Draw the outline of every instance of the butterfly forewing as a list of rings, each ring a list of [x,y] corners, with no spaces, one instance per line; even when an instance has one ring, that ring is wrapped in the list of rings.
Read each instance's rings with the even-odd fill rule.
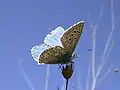
[[[66,52],[65,49],[60,46],[56,46],[51,48],[50,48],[42,52],[39,59],[39,63],[50,64],[55,64],[62,63],[65,61],[63,59]]]
[[[44,40],[44,43],[53,47],[56,46],[62,46],[62,44],[60,40],[60,37],[64,34],[65,30],[61,27],[57,27],[56,29],[50,32],[51,33],[47,35]]]
[[[79,22],[71,27],[67,29],[67,30],[63,35],[61,38],[61,42],[63,46],[69,53],[73,53],[76,46],[78,42],[81,35],[83,29],[84,23],[82,20],[81,22]]]

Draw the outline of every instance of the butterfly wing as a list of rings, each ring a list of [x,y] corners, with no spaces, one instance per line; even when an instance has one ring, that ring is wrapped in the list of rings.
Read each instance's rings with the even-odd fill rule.
[[[68,60],[65,54],[66,54],[66,53],[65,49],[60,46],[54,46],[56,47],[52,47],[44,51],[43,50],[43,54],[42,52],[39,59],[39,63],[50,64],[63,64],[69,61],[66,60]]]
[[[42,45],[33,46],[31,50],[31,52],[33,59],[39,63],[39,57],[44,50],[51,48],[50,46],[45,44],[40,44]]]
[[[60,39],[60,37],[64,34],[65,30],[61,27],[58,27],[49,34],[45,37],[44,42],[44,43],[53,47],[56,46],[62,46]]]
[[[65,32],[61,38],[61,41],[63,46],[69,53],[73,53],[76,46],[78,42],[81,35],[83,29],[84,23],[82,20],[81,22],[79,22],[71,27],[66,30],[68,31]]]

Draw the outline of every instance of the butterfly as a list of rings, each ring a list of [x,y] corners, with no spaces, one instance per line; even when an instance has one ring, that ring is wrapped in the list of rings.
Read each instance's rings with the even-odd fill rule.
[[[37,61],[38,64],[66,64],[70,62],[72,62],[73,59],[76,58],[76,53],[75,55],[74,51],[79,40],[83,30],[84,25],[84,21],[81,21],[65,30],[61,27],[60,26],[58,27],[54,30],[50,32],[51,33],[47,35],[44,40],[44,44],[37,45],[32,47],[31,52],[32,56],[35,61]]]

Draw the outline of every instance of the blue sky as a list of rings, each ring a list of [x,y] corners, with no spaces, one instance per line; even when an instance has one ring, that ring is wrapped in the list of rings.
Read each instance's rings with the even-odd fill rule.
[[[91,60],[91,54],[93,53],[86,51],[90,48],[92,48],[92,31],[90,27],[93,24],[97,24],[98,27],[96,31],[96,53],[95,51],[96,56],[95,61],[96,59],[96,68],[97,68],[104,50],[105,45],[109,35],[113,27],[115,26],[111,41],[113,41],[112,49],[106,62],[105,66],[100,75],[100,79],[104,75],[111,66],[120,68],[120,57],[119,53],[120,53],[119,49],[120,43],[119,38],[120,30],[119,32],[120,26],[119,28],[120,20],[120,14],[119,5],[120,1],[118,0],[1,0],[0,3],[0,51],[1,49],[0,55],[1,59],[0,60],[0,89],[3,90],[45,90],[46,72],[47,65],[38,66],[36,62],[33,59],[30,53],[31,48],[35,45],[42,44],[46,35],[52,30],[50,29],[55,29],[56,27],[61,26],[66,29],[78,21],[83,20],[85,23],[84,31],[78,44],[76,48],[76,53],[81,57],[75,60],[75,69],[72,77],[69,82],[69,90],[82,90],[86,89],[86,80],[88,73],[88,67]],[[97,84],[96,89],[99,90],[119,90],[120,86],[120,72],[116,73],[112,70],[102,82]],[[49,69],[50,70],[48,82],[48,90],[57,90],[58,85],[61,88],[63,84],[64,80],[59,69],[57,65],[51,65]],[[111,1],[113,1],[112,5]],[[91,90],[91,88],[88,89]]]

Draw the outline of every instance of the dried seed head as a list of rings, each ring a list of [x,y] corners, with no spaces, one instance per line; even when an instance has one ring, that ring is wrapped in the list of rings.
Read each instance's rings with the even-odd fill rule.
[[[72,75],[73,71],[72,67],[68,65],[66,65],[65,69],[63,66],[62,71],[62,75],[63,75],[65,79],[69,79]]]

